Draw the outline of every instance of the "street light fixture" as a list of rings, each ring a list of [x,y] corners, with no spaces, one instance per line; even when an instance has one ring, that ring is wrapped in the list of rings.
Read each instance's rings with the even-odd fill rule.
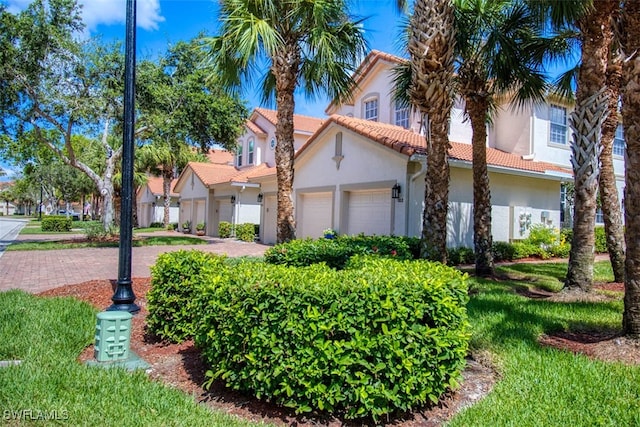
[[[135,295],[132,288],[131,272],[132,240],[133,235],[132,224],[133,167],[134,151],[135,101],[135,67],[136,59],[135,55],[136,17],[136,0],[126,0],[126,32],[125,55],[124,121],[123,136],[121,211],[121,218],[118,273],[117,287],[112,299],[113,303],[106,311],[127,311],[131,313],[139,312],[140,308],[135,302]]]

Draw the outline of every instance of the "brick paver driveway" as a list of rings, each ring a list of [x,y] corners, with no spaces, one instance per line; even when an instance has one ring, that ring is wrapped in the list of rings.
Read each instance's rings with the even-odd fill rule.
[[[118,279],[119,248],[82,248],[77,249],[25,251],[7,251],[0,258],[0,291],[16,288],[35,293],[63,285],[79,283],[96,279]],[[154,264],[159,254],[182,249],[196,249],[221,254],[226,254],[231,257],[242,256],[262,256],[269,246],[256,243],[250,243],[229,239],[221,239],[206,237],[207,245],[169,246],[154,246],[134,247],[132,251],[132,277],[150,277],[150,266]],[[19,239],[37,239],[39,236],[19,236]]]

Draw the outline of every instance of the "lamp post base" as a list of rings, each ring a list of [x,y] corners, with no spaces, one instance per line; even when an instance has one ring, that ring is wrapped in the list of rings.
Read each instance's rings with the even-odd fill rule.
[[[131,281],[127,281],[125,282],[118,282],[116,290],[112,298],[113,304],[106,309],[106,311],[127,311],[130,313],[136,313],[140,311],[140,307],[135,302],[135,295],[133,291]]]

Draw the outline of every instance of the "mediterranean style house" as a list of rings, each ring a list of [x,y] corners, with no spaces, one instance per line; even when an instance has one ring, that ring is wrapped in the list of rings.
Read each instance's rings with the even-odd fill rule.
[[[341,104],[333,102],[326,108],[327,118],[295,117],[294,199],[298,237],[321,237],[323,229],[332,228],[341,234],[388,234],[418,236],[421,230],[426,167],[424,126],[419,115],[394,102],[392,94],[393,70],[403,59],[374,49],[364,60],[357,72],[356,87],[349,102]],[[569,117],[571,106],[550,98],[549,103],[512,110],[507,104],[499,111],[488,129],[487,154],[492,200],[492,232],[495,241],[509,241],[527,238],[530,227],[536,223],[558,228],[566,218],[563,210],[564,184],[572,181]],[[274,159],[276,111],[257,108],[249,118],[235,154],[227,153],[228,161],[224,164],[190,164],[180,176],[175,187],[181,198],[180,219],[202,220],[215,225],[206,234],[216,235],[218,221],[260,223],[260,239],[267,244],[276,243],[276,184]],[[451,144],[449,159],[451,169],[448,223],[448,246],[473,246],[471,128],[464,115],[464,106],[459,99],[452,110],[449,137]],[[624,181],[624,140],[620,129],[614,148],[614,164],[620,190]]]
[[[139,189],[137,193],[137,201],[138,223],[140,227],[148,227],[153,223],[162,223],[164,218],[164,204],[163,177],[149,176],[146,184]],[[176,180],[174,179],[171,184],[169,213],[170,215],[169,222],[174,223],[178,222],[179,216],[179,195],[174,190]]]

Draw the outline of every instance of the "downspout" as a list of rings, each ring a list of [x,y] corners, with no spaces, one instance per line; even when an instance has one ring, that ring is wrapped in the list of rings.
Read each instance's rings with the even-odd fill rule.
[[[426,171],[426,156],[419,154],[414,154],[410,156],[409,161],[417,161],[420,165],[420,169],[415,173],[411,175],[407,175],[407,179],[405,187],[406,188],[405,193],[406,191],[405,199],[406,201],[404,211],[405,209],[405,226],[404,235],[408,237],[409,231],[409,215],[411,200],[411,190],[413,187],[414,183],[420,175]]]

